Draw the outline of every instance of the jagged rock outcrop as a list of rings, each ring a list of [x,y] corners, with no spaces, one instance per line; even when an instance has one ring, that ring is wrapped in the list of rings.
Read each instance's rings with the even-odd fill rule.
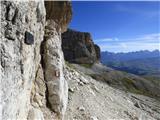
[[[43,0],[38,1],[25,1],[25,3],[22,1],[1,1],[1,26],[0,55],[0,78],[1,82],[0,84],[1,92],[2,116],[0,116],[3,120],[10,119],[27,119],[31,120],[36,119],[40,120],[47,119],[62,119],[67,105],[68,93],[67,83],[63,76],[64,61],[63,54],[61,47],[61,34],[67,27],[67,25],[71,18],[72,13],[71,10],[71,2],[64,2],[46,1],[45,5]],[[45,18],[47,13],[47,19]]]
[[[96,46],[92,40],[90,33],[84,32],[75,31],[70,29],[67,30],[67,31],[62,34],[62,47],[64,54],[65,60],[69,61],[70,62],[82,64],[93,64],[95,62],[99,61],[100,57],[100,49],[97,44]]]
[[[64,78],[63,71],[64,65],[64,61],[63,54],[61,46],[61,34],[66,28],[71,19],[71,14],[72,14],[71,10],[71,6],[70,2],[59,2],[47,1],[46,3],[45,1],[46,10],[48,14],[47,15],[45,31],[45,39],[42,45],[44,47],[42,48],[43,54],[43,60],[42,58],[43,63],[45,80],[46,81],[47,89],[48,102],[49,102],[51,109],[51,110],[55,111],[58,115],[58,117],[63,117],[64,114],[66,110],[68,99],[68,86],[67,82]],[[59,118],[62,119],[64,118]]]
[[[99,46],[95,44],[94,46],[95,48],[97,59],[98,60],[100,60],[101,56],[101,51]]]

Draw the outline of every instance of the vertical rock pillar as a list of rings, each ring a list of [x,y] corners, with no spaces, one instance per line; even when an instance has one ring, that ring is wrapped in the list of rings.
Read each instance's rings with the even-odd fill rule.
[[[66,109],[68,97],[68,86],[63,74],[64,61],[63,54],[61,47],[61,36],[58,34],[60,34],[55,28],[56,23],[52,20],[48,20],[46,25],[45,40],[43,46],[44,48],[43,55],[44,71],[45,79],[47,87],[48,92],[47,95],[48,100],[48,104],[51,109],[59,115],[57,116],[63,116],[64,113]]]
[[[48,105],[54,112],[56,112],[60,119],[63,119],[64,114],[66,110],[68,99],[68,87],[67,82],[64,78],[63,72],[64,64],[64,59],[62,50],[61,45],[62,41],[61,40],[61,34],[66,28],[71,18],[71,7],[70,2],[63,2],[47,1],[45,2],[47,17],[45,18],[47,18],[45,30],[45,37],[43,45],[42,43],[43,51],[43,61],[44,75],[47,87],[47,91]]]

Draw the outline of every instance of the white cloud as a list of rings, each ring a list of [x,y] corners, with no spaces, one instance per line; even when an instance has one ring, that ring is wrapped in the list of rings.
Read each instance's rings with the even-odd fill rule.
[[[114,38],[115,41],[119,41],[119,39],[118,38]]]
[[[147,10],[136,7],[127,6],[123,4],[119,4],[115,6],[115,10],[126,13],[135,14],[140,15],[145,17],[150,18],[156,17],[160,15],[158,8],[158,7],[157,5],[157,9],[153,10]]]
[[[158,42],[156,43],[160,42],[160,33],[156,33],[158,34],[149,34],[141,36],[137,38],[133,39],[132,40],[144,42],[152,42],[153,43]]]
[[[160,51],[160,33],[156,33],[158,34],[150,34],[139,36],[135,38],[123,39],[115,38],[105,39],[105,38],[98,41],[100,42],[96,43],[100,46],[102,51],[105,51],[120,52],[137,51],[138,50],[152,50],[159,49]]]
[[[124,43],[120,43],[120,46],[123,48],[127,48],[127,45]]]
[[[105,38],[94,40],[96,42],[112,42],[120,40],[116,37],[114,38]]]
[[[103,39],[99,39],[98,41],[102,42],[106,42],[113,41],[113,38],[105,38]]]
[[[125,44],[113,45],[108,45],[110,44],[106,45],[102,45],[100,46],[102,51],[106,51],[107,49],[107,51],[116,52],[127,52],[132,51],[147,50],[152,50],[159,49],[160,51],[160,45],[159,45],[155,43],[150,44],[148,43],[144,43],[146,44],[140,43],[141,44],[137,43],[132,44],[134,43],[127,43],[129,44]]]

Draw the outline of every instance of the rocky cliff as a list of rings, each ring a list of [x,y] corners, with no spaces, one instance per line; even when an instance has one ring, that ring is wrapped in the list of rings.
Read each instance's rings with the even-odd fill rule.
[[[71,6],[71,2],[62,2],[46,1],[45,4],[43,0],[37,1],[28,1],[30,0],[24,2],[20,1],[1,1],[1,26],[0,57],[0,67],[1,93],[2,115],[0,116],[3,120],[10,119],[31,119],[29,120],[38,119],[62,119],[66,109],[67,101],[68,90],[68,86],[63,74],[64,62],[63,53],[61,47],[61,33],[65,31],[70,20],[72,15]]]
[[[100,57],[100,49],[98,45],[95,45],[93,41],[90,33],[85,32],[81,32],[69,29],[67,31],[62,34],[62,47],[64,54],[65,60],[69,61],[70,62],[81,64],[92,64],[99,61]]]
[[[111,74],[113,72],[99,63],[100,53],[100,48],[93,43],[90,33],[79,32],[71,30],[67,30],[67,26],[71,19],[72,14],[71,3],[66,1],[61,2],[55,1],[45,1],[41,0],[37,1],[1,1],[1,25],[0,38],[1,36],[0,45],[0,99],[0,119],[5,120],[70,120],[76,119],[81,120],[95,120],[118,119],[159,119],[160,115],[159,102],[153,99],[131,94],[128,92],[115,89],[102,82],[97,82],[101,80],[98,75],[105,72],[108,76],[104,77],[112,81],[112,77],[115,77],[117,83],[121,74]],[[77,64],[76,65],[64,63],[63,50],[66,59],[72,62],[87,64],[93,64],[91,68],[86,68]],[[134,84],[127,79],[126,84]],[[90,74],[93,78],[92,78],[85,74]],[[94,79],[93,74],[96,75],[96,80]],[[155,87],[150,84],[150,88]]]

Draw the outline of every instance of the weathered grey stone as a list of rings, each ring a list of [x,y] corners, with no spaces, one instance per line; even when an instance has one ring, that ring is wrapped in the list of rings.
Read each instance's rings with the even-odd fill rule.
[[[10,20],[11,21],[15,15],[16,8],[15,4],[11,3],[10,4],[7,8],[8,12],[7,10],[8,14],[7,12],[7,20]]]
[[[81,106],[77,108],[79,109],[77,110],[84,111],[85,111],[85,108],[82,106]]]
[[[73,93],[74,93],[74,88],[69,88],[69,91]]]
[[[63,53],[61,47],[61,33],[66,29],[69,22],[71,18],[71,7],[70,2],[60,2],[50,1],[46,2],[46,8],[45,8],[43,0],[37,1],[31,1],[29,0],[24,2],[22,1],[1,1],[1,7],[3,11],[1,19],[2,27],[0,34],[1,38],[0,43],[0,82],[2,94],[2,119],[38,119],[53,118],[53,113],[55,112],[59,115],[57,119],[62,119],[65,112],[67,106],[68,96],[68,86],[63,74],[64,62]],[[34,44],[31,36],[32,42],[28,41],[30,45],[25,44],[25,31],[27,31],[34,36]],[[46,23],[46,10],[47,8],[48,18],[47,16],[46,35],[46,40],[44,40],[44,27]],[[51,104],[51,108],[46,105]],[[50,12],[53,8],[53,10],[50,14]],[[44,65],[41,68],[41,64]],[[51,22],[48,20],[51,19]],[[43,59],[40,58],[43,56]],[[51,7],[47,7],[48,5]],[[48,113],[44,112],[47,111]]]
[[[46,28],[47,30],[45,31],[50,31],[50,34],[47,33],[46,36],[45,40],[46,40],[43,45],[44,47],[44,52],[43,61],[45,61],[44,63],[45,81],[47,82],[48,94],[48,99],[51,106],[51,109],[56,112],[61,116],[63,116],[66,109],[68,97],[68,86],[66,80],[64,79],[63,70],[64,62],[63,53],[61,47],[61,37],[60,37],[58,32],[54,30],[55,24],[53,20],[48,20],[47,23]],[[54,26],[51,26],[52,25]],[[51,28],[52,27],[54,28]],[[60,57],[57,57],[58,56]]]
[[[37,22],[42,22],[40,21],[46,17],[44,15],[45,13],[46,12],[40,9],[45,9],[45,8],[44,4],[40,3],[39,2],[36,9],[37,15]]]
[[[38,23],[37,24],[36,7],[38,3],[45,4],[41,1],[37,2],[33,1],[25,1],[25,3],[21,1],[1,1],[1,4],[3,16],[1,18],[1,22],[6,24],[7,22],[7,26],[5,25],[4,24],[1,28],[1,32],[0,49],[0,73],[1,77],[0,78],[1,82],[0,87],[2,92],[1,97],[2,111],[2,118],[3,120],[12,119],[27,119],[28,112],[30,107],[30,101],[32,84],[35,79],[37,69],[40,62],[41,55],[40,54],[40,45],[43,40],[44,32],[45,13],[44,15],[43,13],[44,18]],[[33,46],[29,46],[24,43],[25,30],[32,31],[32,33],[36,36],[35,39],[35,43]],[[23,16],[27,16],[29,21],[29,22],[25,24],[25,23],[22,22]],[[41,11],[46,11],[42,7]],[[19,33],[17,35],[16,32],[18,29]],[[15,12],[17,8],[18,12]],[[14,40],[15,41],[11,41],[10,39]]]

